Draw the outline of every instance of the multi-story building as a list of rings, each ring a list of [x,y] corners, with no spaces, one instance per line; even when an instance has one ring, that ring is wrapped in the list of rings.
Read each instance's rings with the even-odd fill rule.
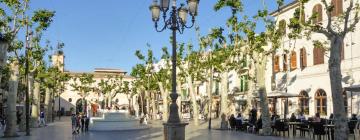
[[[286,35],[282,40],[282,47],[278,49],[272,59],[270,58],[267,64],[266,79],[267,91],[278,90],[298,95],[301,97],[289,98],[288,105],[289,109],[288,113],[304,112],[307,115],[312,116],[319,112],[323,117],[328,116],[333,112],[333,108],[328,65],[328,60],[330,52],[318,47],[314,47],[313,41],[327,41],[326,37],[323,34],[313,33],[308,41],[305,36],[300,39],[291,39]],[[342,87],[352,87],[360,85],[360,25],[357,25],[355,31],[348,34],[345,38],[341,52],[341,67],[343,80]],[[283,28],[285,33],[289,33],[291,31],[288,27],[290,20],[301,4],[296,0],[271,13],[278,22],[279,28]],[[313,14],[317,13],[318,15],[313,21],[326,26],[327,18],[324,6],[320,0],[311,0],[304,5],[304,15],[305,19],[309,19]],[[337,94],[342,94],[345,100],[345,104],[348,114],[360,114],[360,93],[344,91],[343,93],[334,93]],[[338,18],[349,5],[349,1],[339,0],[327,0],[329,4],[332,1],[334,9],[331,15],[333,19]],[[286,109],[285,99],[277,99],[276,110],[278,114],[283,114]]]
[[[95,68],[94,72],[78,72],[64,71],[64,57],[63,53],[55,53],[52,57],[53,65],[60,67],[60,70],[64,72],[69,74],[71,77],[83,74],[84,73],[93,75],[95,81],[92,86],[97,87],[99,82],[102,80],[106,80],[109,76],[114,77],[118,76],[122,78],[122,82],[126,81],[130,83],[130,89],[131,87],[131,82],[136,79],[130,76],[124,71],[120,69],[97,68]],[[75,82],[72,78],[71,80],[65,83],[65,87],[64,91],[60,95],[60,105],[59,102],[59,98],[55,98],[55,103],[54,110],[57,111],[59,110],[59,104],[60,106],[60,110],[66,112],[70,112],[71,108],[75,111],[76,107],[81,107],[82,97],[75,91],[71,85]],[[133,96],[130,100],[128,94],[121,93],[117,93],[115,97],[112,98],[112,103],[117,106],[121,108],[127,108],[129,105],[129,99],[134,106],[137,106],[137,96]],[[94,92],[90,92],[85,98],[88,105],[90,106],[90,103],[98,103],[101,108],[105,108],[104,101],[104,96],[102,93]]]

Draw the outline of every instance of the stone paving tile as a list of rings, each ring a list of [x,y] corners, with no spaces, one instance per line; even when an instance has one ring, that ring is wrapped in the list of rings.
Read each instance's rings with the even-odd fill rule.
[[[153,123],[151,129],[141,130],[119,131],[92,131],[85,133],[81,133],[77,135],[72,135],[71,132],[70,118],[63,118],[62,121],[53,123],[46,127],[32,129],[31,136],[24,136],[24,133],[18,133],[22,136],[14,138],[1,138],[7,140],[163,140],[163,135],[162,126],[160,122]],[[283,137],[270,137],[258,136],[251,134],[241,132],[229,131],[211,130],[207,130],[205,126],[195,127],[191,125],[186,127],[186,140],[232,140],[236,139],[245,140],[260,140],[264,139],[269,140],[288,140],[289,138]],[[290,138],[291,140],[302,140],[304,139],[298,138]],[[205,123],[202,125],[206,125]]]

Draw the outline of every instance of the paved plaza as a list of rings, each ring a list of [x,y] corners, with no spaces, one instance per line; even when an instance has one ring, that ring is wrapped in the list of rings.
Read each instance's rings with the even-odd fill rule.
[[[24,133],[18,133],[23,136],[12,138],[1,138],[7,140],[163,140],[163,133],[161,124],[162,123],[158,122],[151,124],[151,128],[145,130],[123,131],[108,131],[104,132],[98,131],[92,131],[85,133],[81,133],[77,135],[71,135],[71,129],[70,118],[62,118],[62,121],[50,124],[46,127],[32,129],[31,136],[24,136],[23,137]],[[207,124],[203,124],[197,127],[191,126],[186,127],[186,140],[232,140],[236,139],[247,140],[259,140],[263,139],[270,140],[285,140],[290,139],[285,137],[269,137],[259,136],[251,134],[240,132],[230,131],[210,130],[206,129]],[[300,138],[289,138],[292,140],[305,140]]]

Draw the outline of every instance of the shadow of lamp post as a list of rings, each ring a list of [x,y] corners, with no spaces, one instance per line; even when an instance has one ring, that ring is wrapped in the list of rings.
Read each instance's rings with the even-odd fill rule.
[[[186,8],[183,3],[178,9],[176,4],[176,0],[172,0],[172,4],[169,18],[167,18],[167,12],[170,8],[170,0],[160,0],[160,5],[157,0],[154,0],[150,8],[152,15],[152,19],[155,24],[155,28],[157,32],[161,32],[169,28],[172,32],[172,91],[170,95],[171,98],[170,113],[167,123],[164,123],[164,139],[175,140],[180,140],[185,139],[185,127],[188,123],[181,123],[179,116],[178,110],[178,106],[176,102],[178,95],[176,92],[176,44],[177,46],[176,39],[176,34],[177,30],[181,35],[183,33],[185,28],[189,28],[193,27],[195,20],[195,16],[197,15],[197,11],[199,2],[199,0],[187,0],[188,8]],[[162,28],[158,29],[158,22],[160,18],[160,12],[162,12],[163,20],[164,24]],[[187,19],[187,14],[190,14],[192,18],[190,27],[186,25]]]

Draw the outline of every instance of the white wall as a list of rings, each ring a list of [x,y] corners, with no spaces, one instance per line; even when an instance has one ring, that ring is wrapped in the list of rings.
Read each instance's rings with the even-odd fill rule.
[[[299,94],[303,90],[307,91],[310,98],[309,108],[311,116],[315,114],[315,102],[314,97],[315,93],[318,89],[322,89],[326,92],[327,96],[327,116],[329,116],[332,111],[332,102],[330,85],[330,81],[328,71],[328,62],[329,52],[326,53],[324,60],[325,64],[313,65],[313,45],[312,40],[326,40],[325,36],[318,34],[312,34],[311,40],[304,39],[290,40],[285,37],[283,40],[283,46],[275,53],[281,57],[279,63],[281,72],[278,72],[275,76],[276,85],[279,87],[283,86],[287,87],[287,92],[292,93]],[[360,25],[358,25],[354,33],[349,33],[344,41],[345,45],[344,50],[345,58],[342,62],[342,73],[343,77],[347,76],[348,71],[352,70],[355,81],[355,85],[360,85],[360,39]],[[283,60],[281,55],[284,54],[284,50],[296,51],[297,57],[297,69],[292,71],[282,71],[283,66],[282,65]],[[307,67],[301,71],[300,67],[300,49],[305,47],[307,54]],[[269,93],[271,86],[271,78],[272,68],[271,64],[272,59],[269,58],[267,65],[267,89]],[[312,9],[315,4],[320,3],[320,0],[314,0],[309,2],[305,5],[306,15],[307,18],[311,16]],[[359,109],[360,103],[359,93],[354,93],[355,95],[353,99],[353,113],[360,113]],[[283,19],[287,20],[287,25],[289,24],[289,20],[293,15],[295,8],[279,15],[278,17],[279,21]],[[296,110],[298,98],[293,98],[292,101],[294,103],[289,112],[291,114]],[[288,86],[285,84],[279,84],[283,82],[282,76],[288,72],[288,76],[285,80]],[[288,53],[288,69],[290,69],[290,53]],[[326,20],[325,10],[323,10],[323,20]],[[343,88],[350,85],[343,83]],[[350,98],[348,98],[349,107],[350,105]],[[343,8],[344,9],[348,6],[344,5]],[[280,108],[279,103],[277,108]]]

